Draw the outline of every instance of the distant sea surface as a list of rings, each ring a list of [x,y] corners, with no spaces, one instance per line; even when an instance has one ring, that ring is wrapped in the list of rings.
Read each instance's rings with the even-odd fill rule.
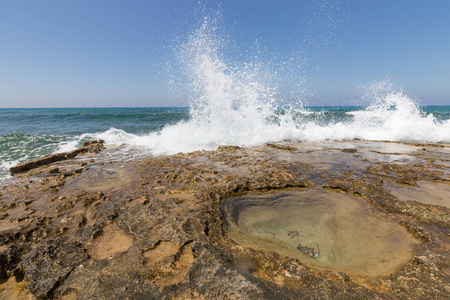
[[[378,108],[358,107],[309,107],[288,110],[278,109],[269,114],[254,116],[246,116],[244,110],[235,111],[230,108],[229,115],[223,115],[222,111],[217,118],[211,119],[211,115],[204,111],[199,115],[187,108],[73,108],[31,109],[0,109],[0,179],[8,176],[10,167],[18,163],[53,153],[72,150],[81,146],[83,142],[95,139],[103,139],[108,144],[124,144],[134,147],[148,148],[156,154],[168,154],[202,149],[211,150],[222,144],[233,144],[241,146],[249,146],[266,142],[273,142],[290,140],[307,141],[339,140],[356,138],[380,140],[390,140],[439,143],[450,143],[450,106],[441,106],[413,107],[412,112],[410,107],[376,107]]]

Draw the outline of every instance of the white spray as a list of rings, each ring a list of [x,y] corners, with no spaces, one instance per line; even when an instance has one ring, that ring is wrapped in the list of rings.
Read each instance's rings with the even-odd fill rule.
[[[350,120],[342,120],[323,122],[322,113],[293,108],[284,109],[282,114],[274,99],[277,93],[276,84],[268,84],[266,69],[261,61],[254,61],[241,64],[229,63],[221,57],[224,43],[216,32],[217,25],[214,20],[207,17],[199,28],[193,32],[179,49],[178,56],[191,83],[192,95],[190,102],[190,119],[173,125],[168,125],[159,132],[154,132],[144,136],[138,136],[113,128],[105,132],[88,136],[94,138],[101,138],[110,144],[126,143],[131,146],[149,149],[155,155],[202,150],[213,150],[222,145],[251,146],[270,142],[293,141],[315,141],[357,139],[417,142],[450,143],[450,121],[437,121],[432,114],[426,115],[421,112],[417,104],[404,94],[384,82],[373,84],[366,99],[372,104],[363,110],[349,112]],[[316,115],[318,119],[310,118],[305,121],[304,115]]]

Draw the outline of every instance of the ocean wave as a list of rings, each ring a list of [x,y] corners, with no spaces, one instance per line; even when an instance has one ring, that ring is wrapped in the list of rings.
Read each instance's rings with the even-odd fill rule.
[[[190,110],[190,119],[171,125],[166,126],[160,131],[143,136],[138,136],[127,140],[127,144],[149,148],[156,154],[169,154],[199,150],[211,150],[223,145],[250,146],[272,142],[291,141],[315,141],[357,139],[417,142],[450,143],[450,120],[437,119],[433,114],[423,112],[413,100],[401,91],[397,91],[389,84],[382,82],[373,84],[369,94],[371,105],[351,111],[343,109],[332,110],[312,110],[303,108],[279,107],[274,97],[277,92],[276,85],[267,84],[267,68],[261,67],[262,62],[256,61],[248,62],[240,66],[227,64],[221,52],[220,45],[224,44],[216,34],[214,21],[206,17],[204,23],[190,35],[184,44],[180,46],[178,56],[190,77],[192,89],[192,98]]]
[[[385,88],[382,83],[371,93],[369,106],[332,108],[279,107],[276,100],[277,84],[267,79],[270,75],[262,62],[257,60],[238,65],[227,62],[223,57],[220,47],[223,43],[214,31],[215,26],[210,18],[205,18],[204,23],[187,38],[186,42],[179,47],[178,57],[190,79],[191,95],[189,110],[185,109],[87,109],[76,111],[70,109],[44,110],[14,110],[4,111],[2,117],[7,118],[9,123],[16,122],[18,128],[13,129],[29,134],[0,133],[0,178],[7,176],[9,167],[17,163],[53,153],[71,151],[81,146],[85,141],[103,139],[107,145],[125,145],[124,149],[137,149],[150,152],[154,155],[161,155],[200,150],[213,150],[222,145],[251,146],[269,143],[288,141],[318,142],[332,140],[338,141],[355,139],[429,143],[450,143],[450,108],[432,108],[425,111],[406,94],[391,87]],[[61,134],[52,134],[55,130],[67,130]]]
[[[86,133],[76,136],[40,134],[41,135],[14,134],[0,135],[0,179],[9,175],[9,168],[18,163],[53,153],[70,151],[82,146],[83,142],[102,139],[106,145],[124,145],[123,150],[132,149],[158,155],[172,154],[180,152],[190,152],[198,150],[213,150],[222,145],[252,146],[268,143],[290,141],[320,142],[359,139],[427,143],[450,143],[450,118],[438,112],[447,108],[422,109],[407,96],[399,92],[386,93],[383,100],[378,99],[374,104],[364,108],[350,107],[343,108],[281,109],[274,107],[268,111],[260,110],[258,106],[252,107],[233,107],[210,110],[207,115],[191,113],[191,118],[173,124],[166,120],[164,128],[142,134],[130,133],[114,127],[97,133]],[[437,111],[440,118],[434,117]]]

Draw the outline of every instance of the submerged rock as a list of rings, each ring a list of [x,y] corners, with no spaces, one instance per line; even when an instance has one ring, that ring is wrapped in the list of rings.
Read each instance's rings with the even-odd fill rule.
[[[103,139],[98,141],[85,142],[81,148],[69,152],[65,152],[48,155],[37,159],[22,163],[20,163],[15,166],[10,168],[10,172],[12,175],[25,172],[42,166],[49,165],[52,163],[69,159],[73,158],[80,154],[89,153],[98,153],[105,149]]]
[[[358,151],[340,151],[349,148],[348,143],[264,145],[252,148],[222,147],[215,151],[125,160],[95,153],[105,147],[100,143],[91,144],[88,156],[64,155],[18,168],[15,176],[0,183],[0,299],[162,299],[185,298],[200,299],[349,298],[353,299],[448,298],[450,277],[450,216],[448,207],[405,197],[401,189],[389,190],[395,185],[427,186],[427,197],[432,197],[435,183],[441,192],[450,182],[448,169],[450,146],[428,147],[425,153],[420,145],[410,144],[397,154],[391,149],[400,149],[398,144],[352,140],[350,147]]]
[[[412,253],[415,242],[413,236],[390,216],[384,212],[374,209],[362,198],[357,198],[352,195],[338,193],[324,190],[320,188],[311,188],[302,190],[289,190],[258,194],[250,194],[240,197],[227,198],[222,201],[222,207],[225,217],[227,235],[238,244],[264,250],[271,250],[286,256],[299,259],[299,261],[309,265],[338,271],[353,275],[375,276],[391,274],[398,268],[406,264],[412,257]]]

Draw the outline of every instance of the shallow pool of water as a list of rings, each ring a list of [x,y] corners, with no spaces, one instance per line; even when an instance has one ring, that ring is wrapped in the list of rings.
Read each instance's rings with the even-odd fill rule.
[[[441,183],[437,183],[425,181],[418,181],[415,186],[410,186],[398,185],[394,183],[384,183],[383,186],[384,189],[396,197],[400,200],[405,201],[417,201],[426,204],[434,205],[438,205],[450,208],[450,185]]]
[[[225,199],[222,204],[226,235],[238,244],[256,249],[273,251],[285,256],[296,258],[308,265],[341,271],[356,275],[373,276],[388,274],[405,264],[411,257],[413,246],[415,242],[412,236],[389,216],[373,208],[362,199],[346,194],[337,193],[316,188],[301,190],[296,189],[260,194],[248,194],[244,196]]]

